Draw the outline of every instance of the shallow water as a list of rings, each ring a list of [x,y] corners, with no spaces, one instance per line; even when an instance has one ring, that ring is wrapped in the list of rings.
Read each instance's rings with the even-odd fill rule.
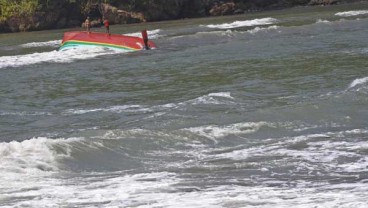
[[[111,26],[112,33],[138,35],[141,28],[147,28],[151,39],[158,45],[158,49],[128,53],[102,48],[75,49],[61,52],[57,51],[64,30],[0,35],[0,206],[9,207],[252,207],[367,207],[368,175],[368,61],[368,3],[360,3],[330,7],[311,7],[224,17],[183,20],[144,24]]]

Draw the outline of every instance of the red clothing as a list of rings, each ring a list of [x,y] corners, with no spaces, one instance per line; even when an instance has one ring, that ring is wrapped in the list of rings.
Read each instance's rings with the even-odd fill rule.
[[[104,25],[105,27],[109,27],[109,23],[108,20],[104,20]]]

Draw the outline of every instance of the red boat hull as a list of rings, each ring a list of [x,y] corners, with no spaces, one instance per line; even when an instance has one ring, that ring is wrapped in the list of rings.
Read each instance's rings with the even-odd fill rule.
[[[64,50],[69,48],[73,48],[85,46],[97,46],[129,51],[135,51],[145,49],[145,44],[143,38],[116,34],[110,34],[93,32],[79,31],[69,32],[64,33],[64,38],[63,38],[61,46],[59,50]],[[148,48],[156,48],[155,42],[148,41]]]

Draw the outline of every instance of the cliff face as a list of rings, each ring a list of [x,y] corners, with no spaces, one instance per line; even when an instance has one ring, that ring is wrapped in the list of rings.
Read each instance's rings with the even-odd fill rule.
[[[154,0],[129,0],[125,1],[115,0],[0,0],[0,32],[11,32],[40,30],[81,26],[87,16],[91,17],[95,25],[99,25],[100,20],[103,16],[109,19],[111,24],[119,24],[136,23],[148,21],[158,21],[176,19],[197,17],[238,14],[250,11],[290,7],[298,5],[326,5],[335,4],[347,0],[222,0]]]
[[[80,11],[77,5],[66,1],[55,1],[39,0],[42,1],[47,1],[47,4],[39,4],[37,0],[0,0],[0,32],[11,32],[28,31],[48,29],[61,28],[80,25],[81,18]],[[26,7],[31,4],[21,3],[27,1],[32,2],[36,5],[33,7]]]

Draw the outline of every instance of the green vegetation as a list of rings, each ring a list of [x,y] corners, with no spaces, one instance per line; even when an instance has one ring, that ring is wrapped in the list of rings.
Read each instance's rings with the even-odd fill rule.
[[[11,17],[17,17],[30,15],[34,13],[39,6],[39,0],[0,0],[0,22],[4,21]]]
[[[133,23],[148,21],[157,21],[186,18],[201,17],[211,15],[219,15],[238,14],[250,11],[289,7],[299,5],[307,5],[312,2],[318,2],[315,4],[329,4],[339,2],[349,1],[347,0],[0,0],[0,32],[39,30],[44,29],[80,26],[87,16],[91,16],[95,20],[105,15],[109,17],[112,24]]]

